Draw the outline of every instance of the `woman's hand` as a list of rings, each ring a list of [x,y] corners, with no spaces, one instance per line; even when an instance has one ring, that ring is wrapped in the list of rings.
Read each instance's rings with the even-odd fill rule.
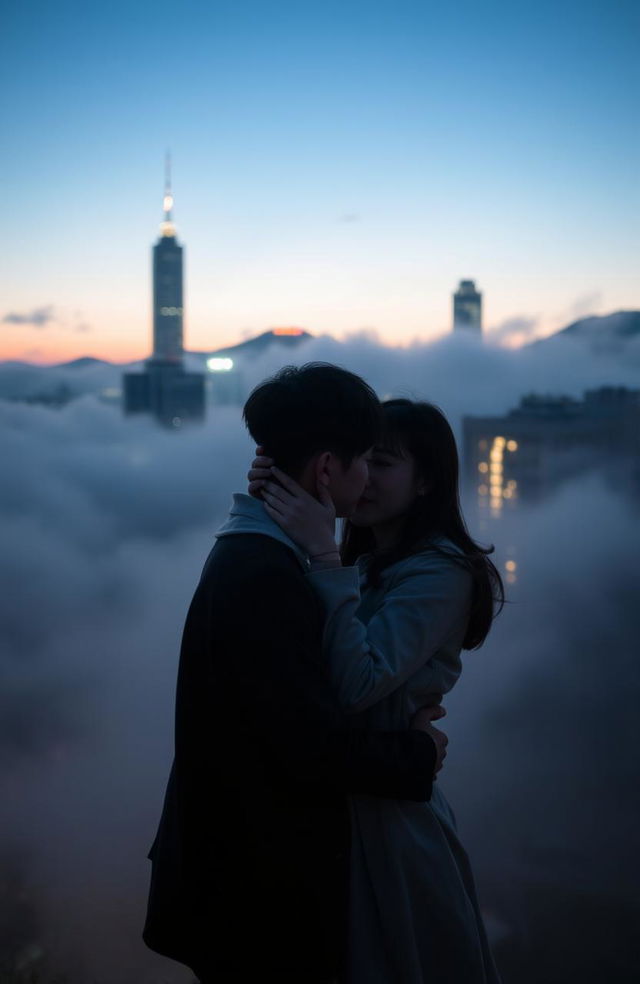
[[[330,495],[324,486],[318,487],[318,498],[313,497],[291,478],[272,464],[272,460],[261,454],[262,448],[257,448],[256,457],[248,474],[250,494],[262,499],[267,513],[309,556],[312,561],[316,559],[320,562],[334,566],[339,560],[339,552],[335,540],[335,508]]]
[[[338,555],[338,548],[335,541],[335,524],[336,514],[334,504],[325,486],[319,486],[317,499],[304,490],[300,485],[275,466],[270,469],[272,478],[264,483],[261,491],[267,513],[309,556],[311,560]]]

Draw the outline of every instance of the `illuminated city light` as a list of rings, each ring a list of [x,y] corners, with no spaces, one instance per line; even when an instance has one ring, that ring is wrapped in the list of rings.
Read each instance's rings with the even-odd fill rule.
[[[517,563],[514,559],[510,559],[505,562],[504,566],[506,573],[506,582],[509,584],[515,584],[517,581]]]
[[[518,450],[518,442],[514,440],[509,440],[506,445],[508,451],[510,452],[514,452]]]
[[[282,327],[278,328],[274,328],[271,333],[276,336],[289,336],[296,337],[300,336],[304,333],[302,328],[296,327]]]
[[[213,357],[207,360],[207,368],[212,372],[227,372],[233,369],[234,363],[232,358]]]
[[[493,441],[489,455],[490,461],[490,492],[491,496],[490,500],[491,512],[492,517],[496,518],[500,516],[503,504],[503,461],[505,442],[505,438],[501,436],[496,436]]]
[[[486,473],[487,472],[489,467],[487,463],[485,462],[480,462],[478,466],[478,471],[482,473]]]

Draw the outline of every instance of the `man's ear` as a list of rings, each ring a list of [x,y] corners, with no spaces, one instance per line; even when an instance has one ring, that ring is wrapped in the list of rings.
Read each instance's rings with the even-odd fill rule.
[[[331,467],[333,456],[331,452],[328,451],[319,453],[315,463],[315,478],[317,487],[323,486],[328,489],[331,479]]]

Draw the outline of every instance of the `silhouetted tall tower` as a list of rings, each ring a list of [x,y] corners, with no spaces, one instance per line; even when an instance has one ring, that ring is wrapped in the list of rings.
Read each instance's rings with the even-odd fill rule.
[[[167,153],[165,177],[164,215],[159,238],[153,249],[153,353],[146,363],[143,371],[125,373],[123,379],[123,405],[126,414],[150,413],[163,425],[177,428],[187,421],[204,419],[205,413],[205,377],[203,373],[185,372],[183,364],[183,248],[178,244],[172,218],[173,199],[171,188],[170,158]]]
[[[474,280],[461,280],[458,289],[453,296],[453,331],[461,330],[468,331],[481,335],[482,331],[482,294],[476,290]]]
[[[163,203],[164,219],[160,228],[160,237],[153,248],[153,359],[158,362],[181,363],[183,354],[183,248],[177,243],[175,227],[172,220],[173,199],[171,187],[171,160],[167,153],[165,172],[165,187]]]

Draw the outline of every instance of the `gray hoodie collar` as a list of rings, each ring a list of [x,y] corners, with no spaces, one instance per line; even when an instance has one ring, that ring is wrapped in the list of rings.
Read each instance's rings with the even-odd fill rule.
[[[286,533],[267,514],[261,501],[242,493],[234,493],[229,516],[215,534],[216,538],[224,537],[237,534],[258,534],[268,536],[282,543],[293,551],[305,571],[309,569],[309,561],[306,553],[288,537]]]

